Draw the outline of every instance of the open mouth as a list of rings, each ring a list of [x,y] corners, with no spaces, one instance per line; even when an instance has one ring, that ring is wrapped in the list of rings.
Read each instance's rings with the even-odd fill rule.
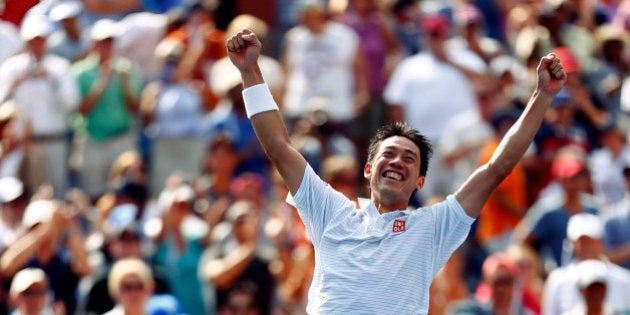
[[[404,176],[401,174],[397,172],[391,171],[386,171],[385,173],[384,171],[383,177],[394,180],[399,181],[400,181],[404,180]]]

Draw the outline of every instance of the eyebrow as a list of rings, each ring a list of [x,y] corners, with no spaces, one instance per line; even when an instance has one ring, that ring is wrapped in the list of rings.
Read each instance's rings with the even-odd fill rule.
[[[402,150],[405,153],[413,155],[415,157],[419,157],[420,155],[413,150],[404,148],[399,147],[401,146],[393,145],[388,145],[384,147],[383,150],[393,150],[391,149],[398,151]]]

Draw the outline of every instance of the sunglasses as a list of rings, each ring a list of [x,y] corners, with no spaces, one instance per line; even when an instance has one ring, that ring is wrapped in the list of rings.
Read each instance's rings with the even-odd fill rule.
[[[129,292],[140,291],[144,290],[144,284],[140,282],[126,282],[121,284],[121,292]]]
[[[27,297],[32,297],[41,296],[47,294],[49,289],[47,287],[43,287],[41,288],[36,288],[28,289],[20,293],[20,296]]]

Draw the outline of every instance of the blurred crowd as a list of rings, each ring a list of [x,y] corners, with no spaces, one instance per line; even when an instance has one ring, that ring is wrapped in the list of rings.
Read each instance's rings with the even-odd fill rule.
[[[225,39],[247,27],[262,39],[265,54],[259,60],[263,75],[279,105],[294,144],[324,180],[361,206],[361,197],[369,196],[361,170],[367,156],[367,144],[377,127],[389,121],[406,121],[433,141],[434,150],[425,187],[412,196],[415,208],[444,199],[479,165],[487,162],[510,126],[515,123],[535,86],[537,60],[549,52],[559,57],[568,76],[565,88],[556,96],[530,150],[506,180],[494,191],[464,244],[433,280],[429,314],[630,314],[630,119],[630,0],[439,1],[435,0],[312,0],[276,1],[268,10],[278,13],[275,22],[223,8],[237,6],[229,0],[2,0],[0,38],[0,314],[274,314],[303,314],[316,255],[295,209],[284,201],[289,193],[259,145],[244,110],[240,74],[226,56]]]

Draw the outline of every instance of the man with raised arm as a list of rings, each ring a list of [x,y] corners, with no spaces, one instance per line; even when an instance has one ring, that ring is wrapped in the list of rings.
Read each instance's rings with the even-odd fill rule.
[[[431,152],[431,145],[422,134],[402,123],[389,124],[378,130],[369,147],[368,160],[362,171],[370,186],[370,202],[360,210],[355,210],[355,203],[333,189],[319,178],[305,160],[292,146],[276,105],[264,81],[257,63],[261,48],[260,40],[249,30],[242,30],[227,41],[228,56],[241,73],[245,89],[243,93],[246,109],[257,135],[269,158],[276,166],[288,187],[315,248],[316,254],[316,265],[310,290],[307,311],[311,314],[427,314],[429,302],[429,286],[434,276],[468,234],[470,226],[490,194],[520,159],[532,140],[552,99],[564,84],[566,76],[557,58],[551,54],[542,58],[538,67],[538,84],[525,111],[503,139],[490,161],[476,170],[460,188],[441,203],[414,210],[408,210],[408,202],[412,193],[423,186]]]

